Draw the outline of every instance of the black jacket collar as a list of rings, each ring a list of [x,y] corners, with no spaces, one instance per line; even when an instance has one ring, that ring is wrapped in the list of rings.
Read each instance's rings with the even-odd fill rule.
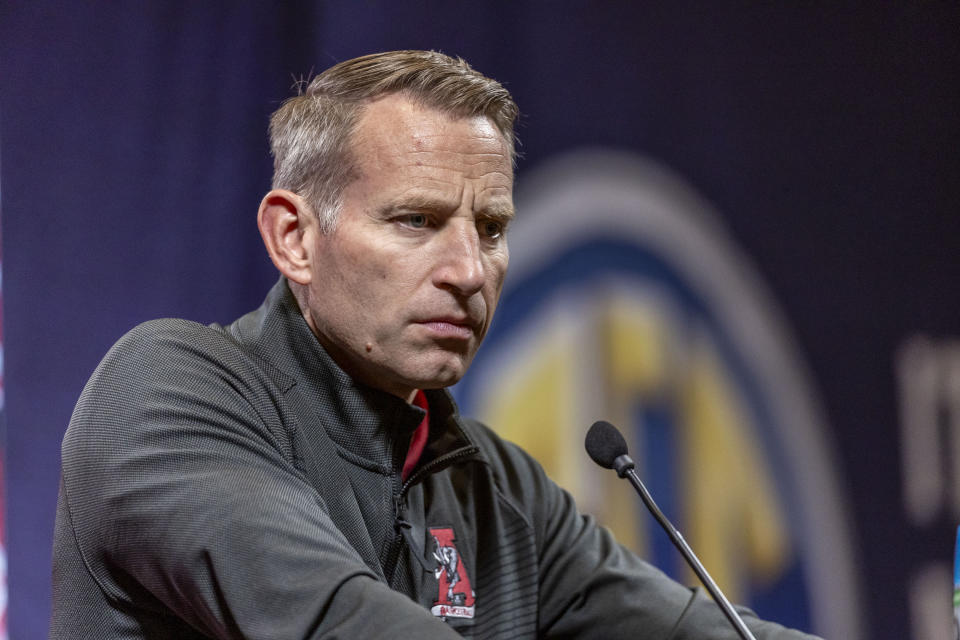
[[[310,330],[285,279],[281,277],[270,291],[261,307],[232,323],[226,329],[242,346],[286,376],[308,403],[313,414],[321,420],[328,435],[352,462],[386,473],[402,466],[411,433],[422,420],[423,411],[395,396],[355,381],[335,363]],[[427,394],[431,417],[431,436],[426,455],[433,457],[472,444],[460,428],[456,405],[447,390],[428,390]]]

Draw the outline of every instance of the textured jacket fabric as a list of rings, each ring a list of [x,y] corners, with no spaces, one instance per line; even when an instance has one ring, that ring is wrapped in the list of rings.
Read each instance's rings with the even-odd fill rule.
[[[65,437],[55,539],[51,638],[141,639],[244,638],[267,639],[332,638],[736,638],[713,602],[679,585],[619,545],[589,517],[579,515],[569,495],[549,480],[534,460],[478,423],[460,418],[447,392],[430,391],[430,437],[417,468],[404,484],[400,474],[410,435],[424,413],[399,399],[353,382],[326,354],[308,328],[284,280],[279,281],[261,308],[225,328],[169,319],[144,323],[122,338],[105,357],[83,391]],[[759,638],[784,639],[809,637],[751,617],[747,621]]]

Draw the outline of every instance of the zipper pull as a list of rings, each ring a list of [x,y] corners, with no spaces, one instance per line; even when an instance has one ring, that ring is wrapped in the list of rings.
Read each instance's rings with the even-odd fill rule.
[[[410,525],[404,521],[405,510],[405,500],[402,492],[396,494],[394,497],[394,504],[395,516],[398,524],[402,523]]]
[[[395,524],[395,529],[401,534],[407,545],[412,551],[413,555],[426,573],[433,573],[435,568],[428,561],[424,556],[425,551],[423,547],[423,529],[415,530],[414,525],[405,518],[406,507],[404,494],[401,493],[394,496],[394,503],[396,519]]]

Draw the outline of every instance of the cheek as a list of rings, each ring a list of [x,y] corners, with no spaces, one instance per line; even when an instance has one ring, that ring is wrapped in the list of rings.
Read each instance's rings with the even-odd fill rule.
[[[505,248],[502,253],[499,253],[492,258],[488,266],[488,283],[497,296],[499,296],[504,283],[508,265],[508,253]]]
[[[411,299],[417,290],[418,277],[420,273],[415,262],[398,256],[384,256],[368,251],[353,258],[351,264],[355,266],[345,274],[344,285],[345,293],[356,301],[356,305],[364,308],[373,313],[380,310],[389,315],[397,313],[404,303]]]
[[[358,297],[367,297],[368,290],[389,278],[388,262],[380,259],[375,250],[363,245],[355,245],[343,249],[338,259],[340,277],[349,288],[349,292]]]
[[[491,320],[500,298],[504,282],[506,272],[505,268],[499,268],[501,269],[488,271],[488,278],[483,290],[483,295],[486,305],[486,312],[488,323]]]

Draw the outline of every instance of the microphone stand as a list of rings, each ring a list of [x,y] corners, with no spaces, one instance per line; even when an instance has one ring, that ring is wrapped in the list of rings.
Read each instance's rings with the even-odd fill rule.
[[[614,467],[619,477],[628,479],[642,499],[644,503],[684,557],[737,632],[743,640],[755,640],[753,634],[746,626],[742,619],[721,591],[681,534],[665,516],[654,501],[651,495],[641,481],[634,469],[635,465],[629,455],[620,455],[614,461]]]

